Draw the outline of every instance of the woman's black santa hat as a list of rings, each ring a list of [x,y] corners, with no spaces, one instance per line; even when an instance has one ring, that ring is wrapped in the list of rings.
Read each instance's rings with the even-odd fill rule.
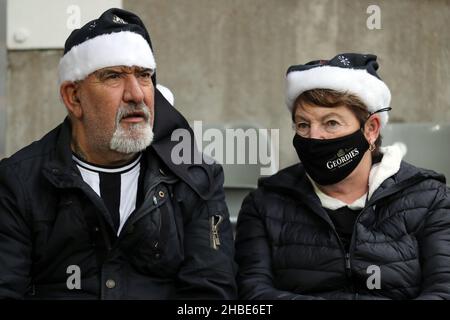
[[[389,108],[391,99],[391,94],[389,89],[386,84],[382,81],[377,72],[379,66],[377,62],[377,56],[370,54],[344,53],[336,56],[330,60],[315,60],[302,65],[296,65],[289,67],[286,77],[286,104],[291,113],[292,113],[295,102],[299,95],[306,91],[314,89],[330,89],[342,92],[346,92],[356,95],[367,107],[369,112],[375,112],[381,109]],[[384,127],[388,121],[388,112],[381,112],[380,115],[381,126]]]

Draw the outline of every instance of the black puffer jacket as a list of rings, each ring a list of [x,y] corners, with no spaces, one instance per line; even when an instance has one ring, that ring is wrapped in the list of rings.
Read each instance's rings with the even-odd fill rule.
[[[223,190],[223,173],[220,165],[183,167],[179,170],[170,163],[170,146],[168,140],[174,127],[186,125],[183,118],[157,94],[157,110],[155,123],[159,123],[157,141],[144,152],[147,163],[143,187],[145,196],[143,203],[128,219],[117,239],[107,207],[97,195],[82,179],[72,160],[70,147],[71,131],[68,120],[40,140],[20,151],[10,158],[0,162],[0,297],[18,298],[147,299],[169,299],[178,298],[201,299],[232,299],[236,297],[235,272],[233,257],[234,252],[231,228]],[[72,266],[78,266],[81,273],[81,288],[69,289],[67,283],[74,270]],[[219,237],[220,244],[213,242],[214,237]]]
[[[322,206],[309,181],[301,164],[294,165],[269,178],[260,180],[258,189],[250,194],[245,200],[239,215],[236,238],[236,260],[239,264],[238,285],[241,297],[245,299],[318,299],[450,299],[450,200],[444,177],[430,171],[417,168],[403,161],[398,173],[384,181],[371,198],[357,219],[354,230],[349,253],[347,257],[330,218]],[[380,289],[369,289],[367,285],[370,276],[375,274],[371,265],[379,267]]]

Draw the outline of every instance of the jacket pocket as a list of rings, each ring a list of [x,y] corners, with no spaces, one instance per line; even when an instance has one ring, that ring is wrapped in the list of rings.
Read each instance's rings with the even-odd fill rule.
[[[178,237],[174,215],[174,208],[171,200],[167,198],[171,191],[164,187],[157,187],[153,198],[158,197],[154,202],[155,206],[147,209],[149,211],[140,219],[133,223],[132,232],[126,236],[122,238],[122,246],[133,266],[142,273],[147,274],[158,274],[166,276],[171,276],[175,274],[182,260],[183,252]]]

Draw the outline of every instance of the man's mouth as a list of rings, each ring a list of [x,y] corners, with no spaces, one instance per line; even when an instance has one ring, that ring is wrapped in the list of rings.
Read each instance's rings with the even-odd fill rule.
[[[146,116],[145,116],[144,112],[140,111],[133,111],[122,117],[121,122],[124,121],[124,122],[135,123],[141,122],[146,120]]]

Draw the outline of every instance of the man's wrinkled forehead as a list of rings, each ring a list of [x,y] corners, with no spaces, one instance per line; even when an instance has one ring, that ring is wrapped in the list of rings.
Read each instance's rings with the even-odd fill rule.
[[[139,66],[129,66],[120,65],[116,66],[111,66],[102,68],[95,71],[90,74],[100,75],[105,74],[111,72],[117,72],[131,74],[135,73],[150,72],[152,75],[154,72],[154,70],[150,68]]]

